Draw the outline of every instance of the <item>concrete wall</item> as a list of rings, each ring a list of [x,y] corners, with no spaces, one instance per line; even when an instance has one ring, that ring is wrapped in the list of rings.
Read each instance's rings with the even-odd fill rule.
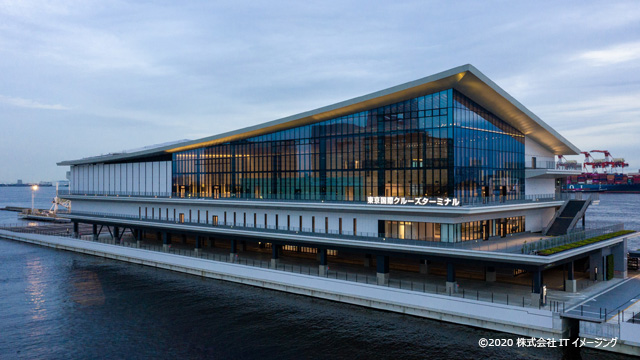
[[[531,161],[531,157],[535,156],[539,161],[554,161],[555,157],[553,153],[538,143],[534,140],[527,136],[525,136],[525,161],[528,165]]]
[[[530,178],[525,180],[525,195],[553,194],[555,193],[555,179],[551,178]]]
[[[525,226],[525,231],[538,232],[544,229],[548,225],[555,215],[556,209],[552,207],[553,208],[547,208],[534,211],[529,211],[526,217]]]
[[[170,193],[172,181],[172,168],[171,161],[165,161],[161,162],[149,162],[114,164],[98,164],[71,166],[70,190],[84,192],[88,194],[103,193],[109,192],[114,193]]]

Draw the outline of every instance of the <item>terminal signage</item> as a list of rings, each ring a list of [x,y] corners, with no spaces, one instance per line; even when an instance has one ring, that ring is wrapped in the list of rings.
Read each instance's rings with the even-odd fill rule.
[[[456,198],[443,198],[439,197],[435,198],[421,197],[410,198],[402,197],[367,197],[367,204],[386,205],[404,205],[427,206],[460,206],[460,201]]]

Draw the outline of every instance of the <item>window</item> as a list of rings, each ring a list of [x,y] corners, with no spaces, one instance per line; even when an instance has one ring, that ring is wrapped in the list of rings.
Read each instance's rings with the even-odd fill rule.
[[[508,200],[524,195],[524,134],[456,90],[448,89],[423,96],[291,129],[287,129],[247,139],[173,153],[173,192],[188,196],[219,198],[281,199],[320,201],[324,200],[367,201],[367,196],[420,197],[477,197],[484,194],[482,188],[487,186],[490,197],[503,186]]]

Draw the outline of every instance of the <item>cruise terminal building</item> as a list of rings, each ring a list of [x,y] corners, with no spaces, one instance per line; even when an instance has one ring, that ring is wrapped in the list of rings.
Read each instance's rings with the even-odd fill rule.
[[[533,300],[539,298],[547,269],[562,268],[566,290],[575,291],[574,263],[579,262],[589,278],[603,277],[611,263],[603,259],[614,255],[615,276],[626,276],[625,242],[612,241],[550,256],[536,255],[522,240],[564,235],[580,226],[590,199],[570,200],[559,191],[563,178],[581,173],[580,168],[557,167],[555,155],[578,155],[580,150],[471,65],[464,65],[421,79],[325,107],[227,133],[135,151],[64,161],[57,165],[70,166],[70,193],[59,196],[72,201],[72,210],[63,216],[71,218],[77,233],[79,224],[91,224],[95,238],[107,231],[118,239],[126,230],[138,240],[154,241],[167,247],[172,243],[184,243],[199,251],[211,246],[228,249],[232,260],[250,251],[270,252],[273,264],[289,254],[304,253],[324,274],[330,262],[358,263],[371,268],[381,285],[389,281],[390,268],[424,274],[434,271],[443,275],[442,285],[455,292],[456,274],[481,272],[484,281],[497,281],[496,272],[529,278]]]

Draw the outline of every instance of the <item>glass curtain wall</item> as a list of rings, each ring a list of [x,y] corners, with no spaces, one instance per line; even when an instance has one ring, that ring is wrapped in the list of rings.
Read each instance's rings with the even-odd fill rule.
[[[192,197],[257,199],[353,201],[364,202],[368,196],[429,197],[435,196],[452,197],[474,196],[482,186],[491,186],[494,192],[502,186],[509,186],[509,194],[523,193],[524,159],[524,139],[522,135],[459,93],[452,89],[377,108],[320,122],[237,141],[180,152],[173,154],[173,191],[176,196]]]
[[[507,199],[516,199],[524,196],[524,134],[485,110],[468,98],[458,92],[454,92],[454,148],[455,196],[461,199],[468,197],[491,196],[503,196]]]

